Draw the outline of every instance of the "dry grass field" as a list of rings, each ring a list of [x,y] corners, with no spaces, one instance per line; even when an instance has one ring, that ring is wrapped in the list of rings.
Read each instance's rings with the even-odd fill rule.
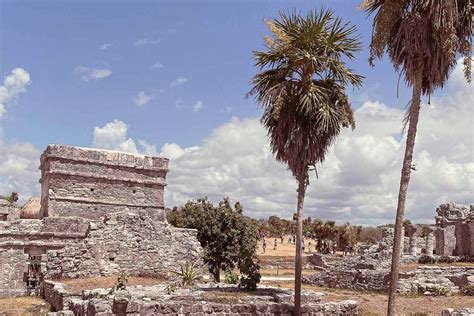
[[[262,284],[285,288],[293,288],[294,284],[288,277],[294,275],[294,269],[289,268],[283,269],[279,269],[279,275],[285,277],[284,281],[275,278],[278,265],[283,263],[288,267],[294,266],[294,261],[295,245],[287,243],[286,239],[282,245],[278,239],[277,250],[273,250],[273,239],[267,239],[267,247],[264,254],[261,248],[262,244],[260,241],[259,246],[258,254],[261,266],[261,271],[263,278]],[[456,296],[444,297],[410,296],[400,296],[397,301],[397,310],[400,315],[439,315],[443,309],[449,308],[474,307],[474,297],[455,295]],[[350,290],[326,288],[307,285],[303,285],[303,289],[309,289],[325,293],[325,301],[338,301],[350,299],[358,301],[359,305],[359,311],[361,315],[386,315],[387,296],[380,293],[366,292]],[[402,271],[408,271],[416,269],[416,264],[402,266]],[[303,274],[318,273],[314,270],[304,269]],[[472,263],[466,264],[453,263],[456,265],[465,265],[474,266]],[[311,254],[305,253],[304,257]],[[439,264],[445,266],[448,264]],[[267,277],[271,277],[269,281]]]
[[[49,312],[50,308],[49,304],[45,302],[45,301],[38,297],[17,297],[13,298],[0,298],[0,315],[5,316],[30,316],[45,315]]]

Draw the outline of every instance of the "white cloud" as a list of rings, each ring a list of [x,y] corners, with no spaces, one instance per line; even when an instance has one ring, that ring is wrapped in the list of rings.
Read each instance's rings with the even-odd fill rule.
[[[101,47],[98,47],[102,50],[106,50],[108,49],[113,45],[110,43],[105,43],[99,46]]]
[[[178,78],[174,80],[170,83],[170,87],[173,88],[177,87],[182,86],[188,82],[189,80],[189,78],[185,77],[178,77]]]
[[[200,146],[186,147],[168,143],[163,146],[160,155],[171,158],[166,197],[167,206],[180,205],[188,199],[206,195],[216,202],[226,195],[243,203],[247,213],[257,218],[276,214],[290,219],[296,207],[296,183],[285,166],[276,162],[269,148],[265,130],[261,126],[258,119],[234,119],[213,130]],[[312,175],[305,202],[305,216],[319,217],[363,224],[375,224],[393,222],[397,202],[400,172],[406,141],[405,135],[400,135],[404,110],[389,107],[380,102],[367,101],[355,112],[357,127],[354,131],[344,130],[335,146],[331,149],[324,164],[318,168],[319,179]],[[435,208],[441,203],[452,201],[465,204],[473,203],[474,181],[474,138],[472,132],[473,120],[474,90],[456,77],[458,66],[444,93],[432,98],[432,106],[422,105],[414,157],[417,168],[412,174],[407,203],[407,218],[417,222],[434,222]]]
[[[139,91],[139,92],[133,99],[134,102],[136,106],[141,107],[147,104],[152,100],[152,96],[145,93],[145,91]]]
[[[22,68],[16,68],[11,71],[11,73],[5,77],[3,82],[0,88],[0,120],[7,110],[7,104],[13,101],[20,94],[26,91],[26,87],[31,84],[31,80],[30,75],[27,71]]]
[[[97,80],[102,79],[108,77],[112,74],[111,70],[107,68],[95,68],[83,66],[79,66],[75,68],[74,72],[79,75],[80,75],[82,80],[86,82],[93,80]]]
[[[193,106],[193,112],[198,112],[202,110],[203,106],[204,105],[202,101],[197,101]]]
[[[129,126],[127,124],[120,120],[115,119],[101,127],[95,126],[93,133],[93,147],[98,148],[128,152],[135,153],[141,153],[149,155],[156,155],[156,146],[143,140],[136,141],[128,137],[128,130]]]
[[[160,43],[160,40],[157,38],[143,38],[138,40],[133,44],[136,46],[142,46],[151,45],[155,45]]]
[[[14,191],[19,192],[20,203],[26,201],[27,198],[39,195],[39,182],[40,174],[38,169],[40,153],[38,149],[33,145],[29,143],[7,142],[3,137],[0,130],[0,195],[7,195]]]
[[[154,69],[159,69],[164,67],[164,66],[163,64],[159,62],[156,62],[149,68]]]

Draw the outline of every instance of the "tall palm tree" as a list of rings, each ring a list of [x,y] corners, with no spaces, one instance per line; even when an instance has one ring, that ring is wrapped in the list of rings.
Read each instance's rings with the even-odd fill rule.
[[[286,164],[298,182],[296,219],[297,227],[295,270],[295,315],[299,315],[301,306],[302,220],[303,205],[306,189],[309,182],[309,169],[316,170],[316,164],[323,162],[329,147],[333,143],[343,127],[355,127],[353,112],[344,89],[348,84],[358,88],[362,82],[362,76],[357,75],[345,65],[343,58],[352,60],[356,51],[360,50],[360,41],[355,35],[356,27],[345,24],[329,10],[321,10],[317,12],[311,11],[304,17],[296,13],[281,13],[275,21],[265,20],[273,36],[265,38],[267,50],[254,52],[256,64],[260,71],[253,79],[253,86],[248,95],[254,95],[256,100],[264,110],[261,122],[267,130],[272,150],[277,160]]]
[[[405,154],[401,174],[398,202],[395,225],[395,233],[392,260],[388,307],[388,315],[394,315],[395,295],[397,289],[402,227],[404,219],[405,205],[412,164],[412,160],[422,95],[430,95],[437,88],[442,88],[456,63],[459,54],[464,57],[465,75],[468,82],[470,82],[472,45],[472,13],[473,9],[471,0],[364,0],[361,6],[370,14],[375,13],[373,24],[373,32],[371,44],[371,56],[369,61],[372,65],[375,58],[381,58],[386,51],[395,69],[412,89],[412,97],[405,118],[404,127],[408,126]]]

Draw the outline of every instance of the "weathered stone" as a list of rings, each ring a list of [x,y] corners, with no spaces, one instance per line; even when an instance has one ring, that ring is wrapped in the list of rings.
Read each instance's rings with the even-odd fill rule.
[[[71,278],[106,275],[123,272],[133,275],[160,276],[170,275],[186,262],[198,263],[198,270],[202,251],[195,230],[175,228],[166,222],[163,201],[163,193],[169,159],[102,150],[50,145],[41,157],[41,181],[42,189],[40,219],[23,219],[1,222],[0,229],[0,270],[4,272],[0,276],[0,296],[27,295],[25,274],[28,270],[28,257],[40,268],[37,278]],[[84,309],[98,309],[97,313],[102,313],[101,307],[89,306]]]

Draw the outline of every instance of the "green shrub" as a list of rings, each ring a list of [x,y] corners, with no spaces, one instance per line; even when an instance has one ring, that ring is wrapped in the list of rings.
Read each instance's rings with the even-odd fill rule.
[[[186,262],[186,264],[180,266],[180,270],[179,272],[175,272],[179,280],[178,281],[181,286],[183,286],[194,285],[199,278],[200,278],[200,274],[199,273],[196,269],[195,267],[195,263],[193,264],[188,263],[190,262]]]
[[[432,264],[436,263],[436,261],[434,257],[426,255],[423,256],[418,259],[418,263],[421,264]]]
[[[225,272],[225,276],[224,283],[229,284],[238,284],[239,280],[239,276],[238,273],[237,273],[231,269],[227,269]]]
[[[474,296],[474,285],[469,285],[465,286],[461,288],[461,292],[463,295],[470,296]]]
[[[128,276],[125,272],[121,272],[119,275],[115,284],[111,289],[108,294],[112,294],[116,292],[114,291],[125,290],[126,290],[126,285],[128,282]]]
[[[473,263],[474,263],[474,256],[466,255],[462,256],[458,261],[458,262]]]
[[[259,270],[260,268],[258,264],[255,260],[251,258],[247,258],[247,259],[243,261],[240,265],[241,278],[240,279],[240,286],[245,289],[250,291],[254,291],[257,289],[257,285],[260,281],[261,277]]]
[[[437,262],[440,263],[452,263],[456,261],[455,258],[447,256],[443,256],[439,258]]]
[[[169,284],[168,284],[164,290],[167,295],[171,295],[172,293],[176,292],[177,287],[175,283],[171,283]]]

